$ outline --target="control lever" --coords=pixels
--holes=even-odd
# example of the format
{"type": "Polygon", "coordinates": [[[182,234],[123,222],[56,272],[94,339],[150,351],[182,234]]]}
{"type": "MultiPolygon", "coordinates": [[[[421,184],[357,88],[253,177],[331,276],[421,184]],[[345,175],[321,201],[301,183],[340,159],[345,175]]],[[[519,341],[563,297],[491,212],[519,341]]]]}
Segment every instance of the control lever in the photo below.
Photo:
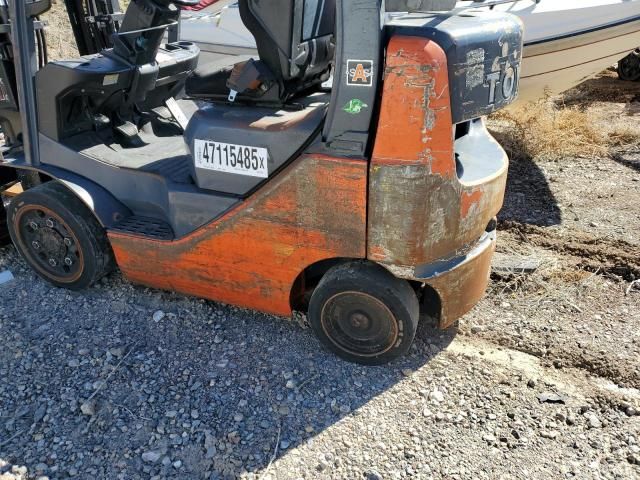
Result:
{"type": "Polygon", "coordinates": [[[235,65],[226,84],[230,91],[228,98],[229,102],[235,102],[237,95],[243,93],[260,89],[266,91],[272,79],[271,74],[262,62],[257,62],[250,58],[249,60],[235,65]]]}

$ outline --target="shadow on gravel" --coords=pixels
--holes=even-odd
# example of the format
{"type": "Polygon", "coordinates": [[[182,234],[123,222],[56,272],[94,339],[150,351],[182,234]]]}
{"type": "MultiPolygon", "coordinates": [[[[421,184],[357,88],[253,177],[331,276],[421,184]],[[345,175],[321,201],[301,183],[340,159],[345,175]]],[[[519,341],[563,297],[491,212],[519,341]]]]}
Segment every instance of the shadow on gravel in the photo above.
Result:
{"type": "Polygon", "coordinates": [[[276,459],[348,416],[361,415],[361,407],[403,381],[404,377],[429,362],[454,339],[455,329],[442,332],[422,324],[415,346],[407,357],[384,367],[365,367],[347,363],[324,351],[309,329],[282,319],[219,304],[131,286],[115,275],[81,295],[52,289],[24,269],[13,283],[0,290],[0,338],[6,339],[0,352],[0,419],[0,460],[28,467],[30,476],[47,475],[51,478],[163,478],[198,479],[257,478],[276,459]],[[40,299],[25,310],[27,298],[40,299]]]}
{"type": "MultiPolygon", "coordinates": [[[[498,216],[500,221],[509,221],[540,226],[550,226],[562,224],[562,214],[555,197],[550,188],[548,179],[539,166],[529,157],[512,159],[510,163],[506,194],[503,208],[498,216]]],[[[492,132],[500,142],[500,134],[492,132]]]]}
{"type": "Polygon", "coordinates": [[[612,155],[611,158],[616,162],[626,167],[636,171],[636,172],[640,172],[640,152],[634,152],[632,153],[628,152],[623,153],[617,153],[612,155]]]}

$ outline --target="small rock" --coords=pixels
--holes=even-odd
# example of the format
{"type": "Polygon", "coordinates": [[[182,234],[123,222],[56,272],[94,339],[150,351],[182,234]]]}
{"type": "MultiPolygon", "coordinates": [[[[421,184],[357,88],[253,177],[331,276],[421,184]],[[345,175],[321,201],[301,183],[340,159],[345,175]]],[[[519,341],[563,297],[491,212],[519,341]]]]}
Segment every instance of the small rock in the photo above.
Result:
{"type": "Polygon", "coordinates": [[[40,422],[44,417],[46,413],[47,407],[48,406],[44,403],[43,402],[36,410],[34,414],[33,422],[36,423],[40,422]]]}
{"type": "Polygon", "coordinates": [[[0,272],[0,285],[2,285],[10,282],[14,280],[14,277],[11,271],[7,270],[0,272]]]}
{"type": "Polygon", "coordinates": [[[289,407],[285,405],[283,405],[279,407],[278,412],[282,415],[289,415],[290,411],[289,407]]]}
{"type": "Polygon", "coordinates": [[[165,314],[163,311],[159,310],[155,312],[154,311],[153,318],[152,316],[154,322],[158,323],[159,322],[165,318],[165,314]]]}
{"type": "Polygon", "coordinates": [[[142,454],[142,460],[147,463],[157,463],[162,457],[162,453],[158,451],[147,451],[142,454]]]}
{"type": "Polygon", "coordinates": [[[269,429],[271,425],[269,421],[265,420],[262,420],[259,425],[260,425],[261,428],[265,429],[269,429]]]}
{"type": "Polygon", "coordinates": [[[383,479],[382,475],[375,470],[370,470],[365,473],[366,480],[383,480],[383,479]]]}
{"type": "Polygon", "coordinates": [[[76,359],[72,359],[68,361],[67,365],[72,368],[75,368],[79,366],[80,364],[80,362],[76,359]]]}
{"type": "Polygon", "coordinates": [[[536,386],[537,382],[534,378],[530,379],[529,380],[527,383],[527,387],[532,388],[534,388],[536,386]]]}
{"type": "Polygon", "coordinates": [[[282,440],[280,443],[280,449],[285,450],[289,448],[290,444],[290,442],[286,440],[282,440]]]}
{"type": "Polygon", "coordinates": [[[429,395],[429,399],[434,402],[436,403],[440,403],[444,401],[444,395],[441,391],[437,390],[433,390],[429,395]]]}
{"type": "Polygon", "coordinates": [[[87,416],[91,416],[95,415],[96,411],[96,401],[94,400],[88,400],[90,401],[83,402],[81,405],[80,409],[82,413],[83,414],[87,416]]]}
{"type": "Polygon", "coordinates": [[[217,451],[215,444],[216,444],[215,438],[209,430],[205,430],[205,436],[204,447],[206,451],[206,459],[212,459],[216,455],[217,451]]]}
{"type": "Polygon", "coordinates": [[[595,413],[589,412],[588,412],[584,415],[587,419],[589,428],[600,428],[602,427],[602,423],[595,413]]]}
{"type": "Polygon", "coordinates": [[[638,412],[634,407],[630,406],[625,409],[625,414],[630,417],[632,417],[639,414],[638,413],[638,412]]]}
{"type": "Polygon", "coordinates": [[[176,417],[178,412],[174,410],[169,411],[165,412],[165,417],[170,418],[174,418],[176,417]]]}
{"type": "Polygon", "coordinates": [[[295,389],[297,385],[295,381],[291,379],[286,382],[286,388],[289,389],[295,389]]]}
{"type": "Polygon", "coordinates": [[[180,469],[182,466],[182,462],[181,460],[177,460],[173,462],[172,466],[176,469],[180,469]]]}
{"type": "Polygon", "coordinates": [[[486,434],[481,438],[488,443],[494,443],[496,442],[496,438],[494,435],[490,434],[486,434]]]}
{"type": "Polygon", "coordinates": [[[230,442],[234,444],[238,444],[239,443],[241,438],[240,437],[239,433],[236,431],[234,431],[227,434],[227,438],[230,442]]]}
{"type": "Polygon", "coordinates": [[[109,349],[109,353],[115,357],[117,358],[121,358],[125,353],[125,347],[121,346],[122,347],[117,347],[109,349]]]}
{"type": "Polygon", "coordinates": [[[540,436],[544,438],[553,439],[554,439],[558,436],[558,432],[554,430],[549,431],[543,430],[541,431],[540,432],[540,436]]]}
{"type": "Polygon", "coordinates": [[[561,396],[555,393],[549,392],[545,392],[538,395],[537,397],[540,403],[564,404],[565,404],[565,399],[561,396]]]}
{"type": "Polygon", "coordinates": [[[240,422],[242,421],[244,417],[242,413],[238,413],[234,415],[234,421],[236,422],[240,422]]]}
{"type": "Polygon", "coordinates": [[[401,372],[404,377],[410,377],[413,373],[414,372],[410,369],[403,369],[401,372]]]}

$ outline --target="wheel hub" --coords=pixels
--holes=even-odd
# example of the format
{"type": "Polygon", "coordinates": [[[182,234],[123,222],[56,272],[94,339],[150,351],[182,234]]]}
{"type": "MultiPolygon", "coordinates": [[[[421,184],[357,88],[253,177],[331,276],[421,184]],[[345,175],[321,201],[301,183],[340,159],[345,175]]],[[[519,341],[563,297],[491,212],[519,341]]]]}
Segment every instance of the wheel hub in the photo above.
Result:
{"type": "Polygon", "coordinates": [[[68,226],[58,216],[43,207],[29,206],[22,209],[16,219],[20,242],[39,270],[57,281],[70,282],[77,280],[82,273],[83,265],[81,253],[74,235],[68,226]]]}
{"type": "Polygon", "coordinates": [[[355,329],[365,330],[369,328],[371,324],[371,319],[363,313],[358,312],[351,315],[351,319],[350,319],[352,327],[355,329]]]}
{"type": "Polygon", "coordinates": [[[372,296],[362,292],[343,292],[332,297],[325,304],[322,314],[322,326],[329,339],[338,347],[352,354],[363,356],[375,356],[384,353],[393,347],[399,335],[397,322],[393,314],[383,302],[372,296]]]}

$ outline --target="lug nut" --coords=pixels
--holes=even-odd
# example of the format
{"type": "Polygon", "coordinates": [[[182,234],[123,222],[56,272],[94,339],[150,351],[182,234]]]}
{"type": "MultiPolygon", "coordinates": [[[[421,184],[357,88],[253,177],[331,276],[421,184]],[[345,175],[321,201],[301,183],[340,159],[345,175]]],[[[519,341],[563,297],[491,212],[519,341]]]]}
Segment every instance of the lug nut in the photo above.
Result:
{"type": "Polygon", "coordinates": [[[67,247],[69,247],[73,244],[72,239],[67,237],[67,238],[64,239],[64,245],[67,247]]]}
{"type": "Polygon", "coordinates": [[[35,250],[39,250],[41,246],[39,242],[37,241],[32,241],[32,246],[35,250]]]}
{"type": "Polygon", "coordinates": [[[64,261],[67,266],[72,266],[73,264],[73,260],[69,257],[65,257],[64,261]]]}
{"type": "Polygon", "coordinates": [[[49,263],[51,267],[55,267],[59,264],[58,263],[54,258],[50,258],[48,263],[49,263]]]}
{"type": "Polygon", "coordinates": [[[55,223],[53,219],[52,218],[48,218],[46,221],[46,226],[50,228],[53,228],[55,225],[55,223]]]}
{"type": "Polygon", "coordinates": [[[29,225],[32,230],[38,230],[39,227],[37,223],[33,221],[29,223],[29,225]]]}

